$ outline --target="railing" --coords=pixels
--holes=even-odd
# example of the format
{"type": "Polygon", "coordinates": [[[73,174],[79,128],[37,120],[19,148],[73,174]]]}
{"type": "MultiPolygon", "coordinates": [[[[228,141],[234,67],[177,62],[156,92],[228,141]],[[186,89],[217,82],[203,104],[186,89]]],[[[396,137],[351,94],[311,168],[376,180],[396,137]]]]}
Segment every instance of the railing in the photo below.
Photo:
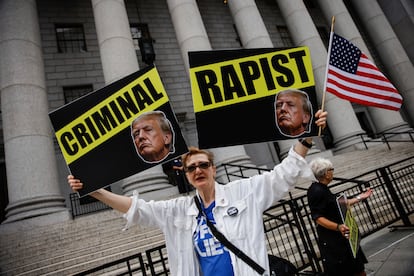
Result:
{"type": "Polygon", "coordinates": [[[100,275],[105,272],[106,275],[115,275],[120,276],[124,275],[145,276],[149,275],[156,276],[169,275],[168,261],[165,243],[163,245],[149,249],[145,251],[145,256],[141,253],[130,256],[107,263],[79,273],[72,275],[75,276],[100,275]]]}
{"type": "Polygon", "coordinates": [[[407,131],[405,132],[386,132],[375,135],[381,140],[377,140],[373,139],[368,140],[364,138],[365,134],[359,134],[360,137],[366,149],[368,149],[368,143],[385,143],[390,151],[391,147],[390,143],[393,142],[410,142],[414,143],[414,131],[407,131]],[[407,135],[411,138],[409,140],[407,139],[395,139],[396,136],[400,136],[402,135],[407,135]]]}
{"type": "Polygon", "coordinates": [[[80,199],[77,193],[71,193],[70,196],[71,212],[72,218],[74,218],[83,215],[93,213],[104,210],[110,209],[110,207],[103,203],[89,196],[84,197],[80,199]]]}
{"type": "MultiPolygon", "coordinates": [[[[329,186],[332,192],[337,194],[344,193],[349,197],[353,197],[368,187],[374,188],[374,193],[361,204],[356,204],[352,208],[362,238],[401,220],[403,224],[396,227],[413,227],[408,216],[414,213],[414,156],[381,168],[371,171],[350,179],[335,178],[334,183],[329,186]]],[[[303,190],[295,189],[290,193],[288,198],[279,202],[264,212],[263,220],[269,253],[287,259],[294,264],[303,275],[316,274],[322,271],[322,266],[318,246],[316,242],[316,226],[311,217],[306,195],[303,190]]],[[[169,275],[168,258],[164,245],[152,249],[146,253],[147,259],[145,266],[150,269],[149,275],[169,275]]],[[[244,170],[251,171],[252,167],[239,167],[245,169],[237,171],[241,178],[244,170]]],[[[147,275],[143,271],[141,275],[147,275]]]]}
{"type": "MultiPolygon", "coordinates": [[[[139,253],[128,257],[113,261],[80,273],[74,274],[74,276],[81,276],[90,275],[94,273],[106,271],[104,270],[109,269],[113,270],[116,269],[117,271],[116,275],[132,275],[133,271],[135,276],[139,274],[134,273],[139,271],[141,276],[147,276],[146,270],[146,266],[141,253],[139,253]],[[137,259],[139,263],[135,264],[135,262],[137,259]],[[126,263],[126,269],[124,266],[126,263]]],[[[156,274],[151,274],[154,275],[156,274]]]]}

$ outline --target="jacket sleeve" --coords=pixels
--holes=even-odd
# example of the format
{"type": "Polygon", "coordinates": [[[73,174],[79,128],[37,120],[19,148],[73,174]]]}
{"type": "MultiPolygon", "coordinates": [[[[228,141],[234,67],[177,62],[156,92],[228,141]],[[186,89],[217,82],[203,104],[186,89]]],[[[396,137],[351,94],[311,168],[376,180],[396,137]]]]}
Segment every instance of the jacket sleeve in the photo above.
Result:
{"type": "Polygon", "coordinates": [[[286,195],[289,190],[293,188],[300,179],[304,179],[314,181],[315,179],[313,173],[305,159],[294,151],[292,146],[287,157],[279,164],[274,167],[272,171],[252,177],[252,181],[255,192],[260,200],[258,204],[262,204],[263,210],[267,209],[286,195]]]}
{"type": "Polygon", "coordinates": [[[133,193],[131,206],[127,212],[122,216],[127,220],[124,230],[126,230],[132,226],[136,225],[143,226],[157,227],[163,229],[167,221],[170,216],[169,215],[174,209],[174,204],[170,201],[174,200],[156,201],[146,201],[139,198],[138,192],[134,191],[133,193]]]}

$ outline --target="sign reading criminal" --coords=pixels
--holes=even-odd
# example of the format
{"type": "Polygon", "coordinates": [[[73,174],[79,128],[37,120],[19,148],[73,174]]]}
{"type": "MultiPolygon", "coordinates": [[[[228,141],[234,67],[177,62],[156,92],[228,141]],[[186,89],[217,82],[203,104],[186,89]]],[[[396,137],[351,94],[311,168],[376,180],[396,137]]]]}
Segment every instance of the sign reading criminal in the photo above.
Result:
{"type": "Polygon", "coordinates": [[[126,128],[128,128],[135,117],[140,113],[157,109],[168,102],[168,97],[155,68],[146,74],[139,77],[118,90],[98,104],[75,119],[56,132],[56,136],[66,161],[69,164],[83,156],[126,128]]]}
{"type": "MultiPolygon", "coordinates": [[[[65,160],[71,172],[87,186],[80,193],[85,194],[155,165],[162,162],[185,153],[187,149],[174,114],[169,104],[169,100],[155,66],[151,66],[128,76],[101,89],[87,95],[50,113],[50,117],[55,130],[55,134],[65,160]],[[140,140],[134,136],[138,131],[135,124],[144,119],[154,121],[164,121],[169,128],[169,138],[166,153],[157,159],[146,158],[144,149],[138,145],[140,140]]],[[[165,149],[160,147],[160,151],[165,149]]]]}
{"type": "MultiPolygon", "coordinates": [[[[275,126],[275,112],[265,113],[264,109],[274,109],[275,95],[286,89],[300,89],[307,94],[308,99],[316,108],[313,73],[309,50],[306,46],[289,49],[253,49],[218,51],[189,52],[190,66],[190,75],[194,109],[196,116],[200,147],[213,147],[244,143],[249,143],[292,138],[291,135],[283,135],[275,126]],[[248,136],[244,139],[235,135],[245,136],[245,130],[246,122],[258,123],[275,131],[264,131],[264,136],[255,134],[256,137],[248,136]],[[232,126],[240,127],[238,131],[232,126]],[[265,118],[266,114],[270,114],[269,118],[265,118]],[[240,120],[245,122],[239,125],[240,120]],[[220,135],[216,131],[220,129],[220,135]]],[[[304,135],[311,135],[314,131],[307,131],[304,135]]]]}

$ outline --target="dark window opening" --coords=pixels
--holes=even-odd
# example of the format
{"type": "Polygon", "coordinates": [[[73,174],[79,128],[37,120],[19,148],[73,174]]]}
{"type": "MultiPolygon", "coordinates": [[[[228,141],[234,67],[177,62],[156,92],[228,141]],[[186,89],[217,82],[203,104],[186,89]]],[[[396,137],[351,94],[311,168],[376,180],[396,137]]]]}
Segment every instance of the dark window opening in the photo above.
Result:
{"type": "Polygon", "coordinates": [[[134,47],[137,53],[140,52],[141,54],[142,61],[149,65],[155,61],[155,53],[153,45],[154,41],[151,37],[149,31],[148,25],[144,23],[135,23],[130,25],[130,29],[134,47]]]}
{"type": "Polygon", "coordinates": [[[72,101],[77,99],[87,94],[92,91],[93,91],[93,86],[91,85],[81,85],[77,86],[73,86],[63,87],[63,90],[65,102],[66,103],[72,102],[72,101]]]}
{"type": "Polygon", "coordinates": [[[80,24],[55,24],[55,29],[57,41],[58,53],[67,53],[86,52],[87,50],[86,43],[83,26],[80,24]]]}
{"type": "Polygon", "coordinates": [[[135,50],[140,50],[139,44],[139,40],[142,39],[151,39],[151,37],[149,33],[149,29],[147,24],[141,23],[133,23],[135,24],[131,24],[130,27],[132,38],[135,50]]]}

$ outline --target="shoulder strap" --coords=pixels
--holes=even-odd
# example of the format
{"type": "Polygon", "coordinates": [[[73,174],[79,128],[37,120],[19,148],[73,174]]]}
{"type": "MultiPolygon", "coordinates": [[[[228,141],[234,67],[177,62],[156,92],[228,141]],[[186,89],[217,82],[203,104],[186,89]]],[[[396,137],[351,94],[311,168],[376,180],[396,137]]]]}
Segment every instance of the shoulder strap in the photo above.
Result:
{"type": "Polygon", "coordinates": [[[234,245],[219,231],[217,229],[214,225],[207,217],[202,210],[200,201],[197,195],[194,196],[195,203],[200,213],[206,220],[207,225],[210,229],[215,237],[225,246],[230,250],[238,257],[240,258],[251,267],[261,275],[265,272],[265,269],[248,256],[242,251],[234,245]]]}

